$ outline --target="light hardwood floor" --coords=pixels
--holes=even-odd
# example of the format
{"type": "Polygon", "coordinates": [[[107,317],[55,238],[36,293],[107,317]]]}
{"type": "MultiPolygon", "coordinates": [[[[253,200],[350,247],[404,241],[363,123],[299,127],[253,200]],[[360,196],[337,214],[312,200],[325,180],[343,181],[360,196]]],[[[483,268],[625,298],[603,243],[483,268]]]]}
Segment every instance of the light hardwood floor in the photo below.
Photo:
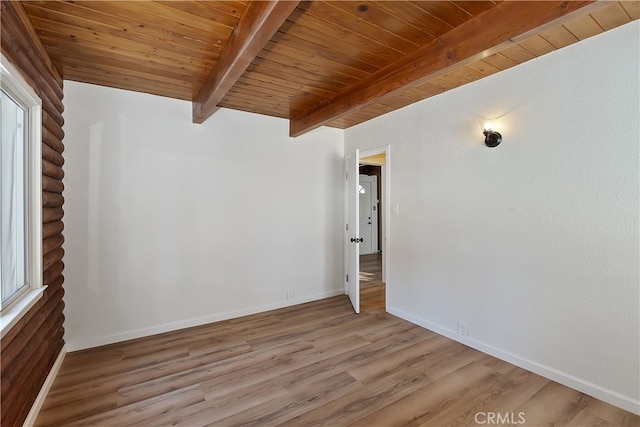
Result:
{"type": "Polygon", "coordinates": [[[342,296],[255,315],[69,354],[37,420],[37,426],[132,426],[196,426],[213,425],[226,426],[315,425],[338,426],[436,426],[497,425],[486,423],[488,413],[498,413],[515,423],[524,419],[524,426],[638,426],[640,422],[636,416],[414,325],[384,312],[384,285],[377,279],[363,285],[363,305],[368,308],[355,316],[347,298],[342,296]]]}

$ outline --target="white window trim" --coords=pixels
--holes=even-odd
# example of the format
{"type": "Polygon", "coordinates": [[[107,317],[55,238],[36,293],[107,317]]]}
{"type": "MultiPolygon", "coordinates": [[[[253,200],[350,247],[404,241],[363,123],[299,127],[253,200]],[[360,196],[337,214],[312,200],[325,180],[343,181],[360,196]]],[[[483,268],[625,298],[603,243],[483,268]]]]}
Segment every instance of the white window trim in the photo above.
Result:
{"type": "Polygon", "coordinates": [[[29,275],[29,289],[0,312],[0,338],[4,336],[36,303],[42,296],[45,289],[43,282],[42,247],[42,141],[41,137],[42,109],[42,101],[22,76],[19,70],[10,63],[5,56],[1,54],[0,79],[3,89],[23,102],[28,105],[29,131],[28,156],[29,196],[28,211],[29,247],[28,251],[29,275]]]}
{"type": "Polygon", "coordinates": [[[35,305],[42,296],[47,286],[42,286],[39,288],[29,290],[25,293],[16,301],[1,313],[0,314],[0,338],[4,337],[12,327],[16,325],[21,318],[35,305]]]}

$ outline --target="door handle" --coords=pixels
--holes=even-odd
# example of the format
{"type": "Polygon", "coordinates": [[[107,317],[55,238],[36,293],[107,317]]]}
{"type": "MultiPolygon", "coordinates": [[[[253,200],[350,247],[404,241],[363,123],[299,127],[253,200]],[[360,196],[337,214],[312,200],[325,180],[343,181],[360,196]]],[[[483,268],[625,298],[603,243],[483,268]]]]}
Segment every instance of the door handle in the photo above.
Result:
{"type": "Polygon", "coordinates": [[[351,238],[350,241],[352,242],[359,243],[363,242],[363,238],[351,238]]]}

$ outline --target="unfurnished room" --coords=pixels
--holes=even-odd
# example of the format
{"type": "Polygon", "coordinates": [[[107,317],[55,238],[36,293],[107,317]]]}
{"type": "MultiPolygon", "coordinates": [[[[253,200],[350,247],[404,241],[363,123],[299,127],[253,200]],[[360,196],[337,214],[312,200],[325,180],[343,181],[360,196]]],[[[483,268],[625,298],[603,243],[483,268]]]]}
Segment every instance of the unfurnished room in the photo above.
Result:
{"type": "Polygon", "coordinates": [[[640,426],[640,1],[401,0],[391,1],[170,1],[1,1],[1,93],[0,424],[4,426],[332,426],[640,426]]]}

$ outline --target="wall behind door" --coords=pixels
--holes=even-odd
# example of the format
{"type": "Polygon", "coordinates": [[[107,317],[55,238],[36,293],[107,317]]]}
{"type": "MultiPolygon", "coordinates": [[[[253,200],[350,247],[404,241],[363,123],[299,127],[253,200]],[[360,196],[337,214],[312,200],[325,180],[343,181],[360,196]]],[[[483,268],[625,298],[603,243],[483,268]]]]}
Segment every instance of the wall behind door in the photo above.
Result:
{"type": "Polygon", "coordinates": [[[203,125],[191,124],[191,103],[154,96],[65,81],[66,209],[67,342],[72,350],[320,298],[342,293],[343,131],[324,128],[296,140],[288,138],[288,123],[284,120],[221,109],[203,125]],[[287,300],[288,289],[294,290],[294,300],[287,300]]]}

